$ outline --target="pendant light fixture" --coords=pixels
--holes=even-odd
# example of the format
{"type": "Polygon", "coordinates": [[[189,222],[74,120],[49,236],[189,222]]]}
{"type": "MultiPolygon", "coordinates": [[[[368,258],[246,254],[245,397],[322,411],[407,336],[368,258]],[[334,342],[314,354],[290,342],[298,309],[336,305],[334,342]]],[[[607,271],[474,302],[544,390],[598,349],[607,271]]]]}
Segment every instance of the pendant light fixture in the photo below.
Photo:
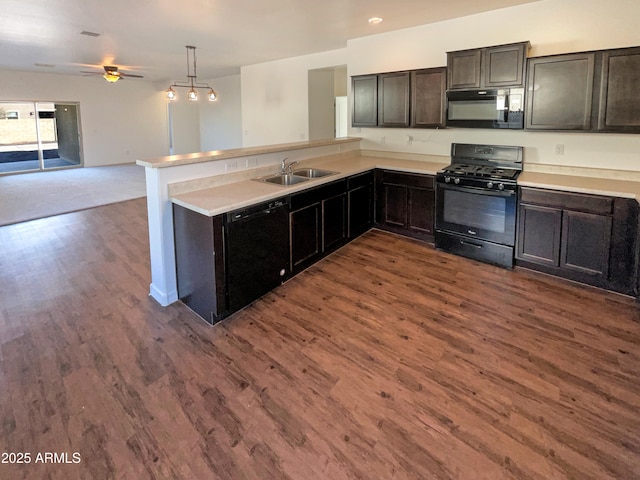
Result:
{"type": "Polygon", "coordinates": [[[198,94],[197,89],[208,89],[207,95],[208,101],[217,101],[219,95],[207,84],[198,83],[197,79],[195,46],[186,46],[187,52],[187,81],[177,81],[170,85],[168,89],[165,92],[168,100],[173,101],[177,99],[177,94],[173,87],[180,88],[189,88],[187,95],[187,99],[190,101],[198,101],[198,94]]]}

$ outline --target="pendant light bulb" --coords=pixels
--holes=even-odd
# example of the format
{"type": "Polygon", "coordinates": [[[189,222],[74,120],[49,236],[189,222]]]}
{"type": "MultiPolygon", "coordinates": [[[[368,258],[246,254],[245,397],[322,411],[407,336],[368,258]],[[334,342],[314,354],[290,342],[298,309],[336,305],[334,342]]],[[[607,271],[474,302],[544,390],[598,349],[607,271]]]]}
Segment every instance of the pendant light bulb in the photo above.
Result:
{"type": "Polygon", "coordinates": [[[173,101],[177,98],[175,90],[171,87],[165,91],[166,93],[167,98],[169,101],[173,101]]]}
{"type": "Polygon", "coordinates": [[[218,97],[217,92],[215,92],[212,88],[208,93],[208,100],[211,102],[217,101],[218,97]]]}
{"type": "Polygon", "coordinates": [[[191,101],[197,101],[198,99],[198,95],[195,89],[193,88],[191,88],[188,93],[188,100],[191,101]]]}

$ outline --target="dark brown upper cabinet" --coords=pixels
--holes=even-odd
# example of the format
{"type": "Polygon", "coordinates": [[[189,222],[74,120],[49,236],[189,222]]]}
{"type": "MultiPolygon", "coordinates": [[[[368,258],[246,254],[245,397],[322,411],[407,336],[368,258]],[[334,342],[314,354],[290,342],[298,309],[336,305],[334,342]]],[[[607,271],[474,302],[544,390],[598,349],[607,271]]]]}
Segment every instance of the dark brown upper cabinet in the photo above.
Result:
{"type": "Polygon", "coordinates": [[[376,127],[378,123],[378,77],[376,73],[371,75],[353,76],[352,78],[352,127],[376,127]]]}
{"type": "Polygon", "coordinates": [[[439,67],[409,71],[393,72],[356,76],[352,76],[352,127],[402,127],[439,128],[445,126],[445,100],[447,71],[445,67],[439,67]]]}
{"type": "Polygon", "coordinates": [[[411,127],[434,128],[443,128],[445,125],[445,101],[447,70],[446,67],[438,67],[429,69],[415,70],[411,72],[411,127]]]}
{"type": "Polygon", "coordinates": [[[516,43],[447,53],[448,89],[494,88],[512,86],[524,86],[526,62],[527,53],[530,47],[529,41],[516,43]]]}
{"type": "Polygon", "coordinates": [[[638,95],[638,88],[640,84],[640,47],[605,51],[601,53],[602,60],[601,65],[600,88],[597,131],[616,132],[640,133],[640,95],[638,95]]]}
{"type": "Polygon", "coordinates": [[[408,127],[410,122],[410,72],[398,72],[378,74],[378,126],[383,127],[408,127]]]}
{"type": "Polygon", "coordinates": [[[534,58],[528,59],[527,100],[525,128],[532,130],[566,130],[596,132],[640,133],[640,96],[636,93],[640,80],[640,47],[620,49],[576,53],[534,58]]]}
{"type": "Polygon", "coordinates": [[[474,50],[467,50],[447,53],[448,85],[448,89],[465,89],[480,88],[481,74],[481,64],[482,52],[479,48],[474,50]]]}
{"type": "Polygon", "coordinates": [[[529,59],[527,86],[525,128],[530,129],[553,130],[591,130],[591,125],[593,82],[594,78],[595,58],[594,53],[579,53],[535,58],[529,59]]]}

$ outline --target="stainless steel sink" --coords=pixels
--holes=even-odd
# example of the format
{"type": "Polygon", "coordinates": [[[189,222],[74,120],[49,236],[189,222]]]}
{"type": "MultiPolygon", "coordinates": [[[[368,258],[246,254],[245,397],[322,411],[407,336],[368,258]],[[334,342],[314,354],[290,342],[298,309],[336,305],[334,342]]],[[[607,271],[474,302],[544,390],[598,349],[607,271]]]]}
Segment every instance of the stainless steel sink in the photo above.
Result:
{"type": "Polygon", "coordinates": [[[300,183],[305,182],[309,180],[309,178],[292,174],[278,174],[276,175],[268,176],[255,179],[255,180],[267,183],[286,186],[290,185],[294,185],[300,183]]]}
{"type": "Polygon", "coordinates": [[[270,175],[253,179],[255,181],[277,185],[286,186],[294,185],[314,179],[336,174],[338,172],[312,168],[306,168],[302,169],[297,169],[290,173],[282,173],[270,175]]]}
{"type": "Polygon", "coordinates": [[[298,169],[293,171],[293,175],[310,178],[318,178],[330,175],[336,174],[338,172],[329,171],[320,169],[310,168],[303,169],[298,169]]]}

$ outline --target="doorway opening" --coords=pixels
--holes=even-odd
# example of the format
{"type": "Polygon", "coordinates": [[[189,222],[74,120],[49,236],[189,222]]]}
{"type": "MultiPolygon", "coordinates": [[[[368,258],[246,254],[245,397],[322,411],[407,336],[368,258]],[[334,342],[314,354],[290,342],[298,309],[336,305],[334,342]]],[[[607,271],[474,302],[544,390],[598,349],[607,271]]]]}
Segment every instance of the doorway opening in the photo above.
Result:
{"type": "Polygon", "coordinates": [[[0,102],[0,174],[19,173],[78,167],[83,165],[82,156],[79,115],[79,103],[31,102],[0,102]]]}
{"type": "Polygon", "coordinates": [[[308,70],[308,84],[309,140],[346,137],[348,124],[347,117],[347,65],[308,70]]]}

